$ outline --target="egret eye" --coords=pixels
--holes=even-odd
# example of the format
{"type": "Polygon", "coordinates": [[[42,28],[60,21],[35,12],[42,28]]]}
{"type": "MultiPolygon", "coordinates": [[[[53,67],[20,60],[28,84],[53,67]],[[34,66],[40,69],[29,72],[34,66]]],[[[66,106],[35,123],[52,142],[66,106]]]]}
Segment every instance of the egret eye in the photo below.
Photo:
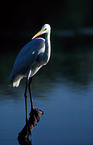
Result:
{"type": "Polygon", "coordinates": [[[47,29],[48,28],[45,28],[45,32],[47,29]]]}

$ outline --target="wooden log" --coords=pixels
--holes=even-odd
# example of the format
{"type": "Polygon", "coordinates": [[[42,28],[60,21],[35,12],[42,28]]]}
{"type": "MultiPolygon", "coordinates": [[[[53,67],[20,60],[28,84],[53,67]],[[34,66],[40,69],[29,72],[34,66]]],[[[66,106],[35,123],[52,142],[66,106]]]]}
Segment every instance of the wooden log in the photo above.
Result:
{"type": "Polygon", "coordinates": [[[24,142],[27,144],[29,144],[29,134],[30,136],[33,129],[37,123],[38,121],[39,123],[40,117],[45,113],[43,111],[37,108],[38,109],[35,109],[30,112],[30,116],[27,123],[25,125],[21,131],[18,135],[18,140],[20,145],[21,144],[24,142]]]}

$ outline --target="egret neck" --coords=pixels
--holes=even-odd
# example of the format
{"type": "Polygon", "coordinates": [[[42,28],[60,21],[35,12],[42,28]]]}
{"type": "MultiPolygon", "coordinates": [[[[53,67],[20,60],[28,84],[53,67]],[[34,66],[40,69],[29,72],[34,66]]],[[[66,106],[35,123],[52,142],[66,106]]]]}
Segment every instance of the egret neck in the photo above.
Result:
{"type": "Polygon", "coordinates": [[[50,30],[49,32],[45,34],[45,57],[47,60],[46,59],[47,62],[46,63],[49,61],[51,52],[50,37],[50,30]]]}

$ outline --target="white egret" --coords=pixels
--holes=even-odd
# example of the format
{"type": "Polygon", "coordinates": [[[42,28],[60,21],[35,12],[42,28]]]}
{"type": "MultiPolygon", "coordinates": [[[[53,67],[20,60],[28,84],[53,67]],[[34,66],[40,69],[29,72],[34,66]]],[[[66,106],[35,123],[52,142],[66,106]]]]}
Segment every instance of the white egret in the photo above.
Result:
{"type": "Polygon", "coordinates": [[[24,77],[26,77],[26,84],[24,96],[25,96],[25,100],[26,114],[26,121],[28,120],[27,113],[27,87],[29,90],[29,92],[31,104],[31,110],[33,110],[34,109],[33,104],[32,96],[31,91],[31,86],[32,78],[36,73],[42,66],[47,64],[50,58],[51,51],[50,38],[50,34],[51,28],[49,24],[45,24],[41,29],[32,39],[32,41],[31,41],[24,46],[21,50],[16,59],[14,64],[13,69],[10,75],[9,79],[9,83],[14,87],[18,87],[20,83],[20,80],[24,77]],[[39,36],[43,34],[45,34],[45,39],[37,36],[39,36]],[[37,37],[39,38],[36,38],[37,37]]]}

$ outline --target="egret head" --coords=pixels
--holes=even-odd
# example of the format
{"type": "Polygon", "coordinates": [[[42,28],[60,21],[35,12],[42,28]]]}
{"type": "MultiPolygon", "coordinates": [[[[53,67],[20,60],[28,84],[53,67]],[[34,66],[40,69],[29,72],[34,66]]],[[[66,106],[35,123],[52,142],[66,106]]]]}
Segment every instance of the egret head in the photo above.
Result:
{"type": "Polygon", "coordinates": [[[50,33],[51,29],[50,25],[48,24],[44,24],[41,29],[32,39],[34,39],[39,36],[46,33],[50,33]]]}
{"type": "Polygon", "coordinates": [[[45,30],[43,31],[43,35],[45,33],[47,33],[51,31],[51,28],[49,24],[44,24],[41,29],[41,30],[45,30]]]}

